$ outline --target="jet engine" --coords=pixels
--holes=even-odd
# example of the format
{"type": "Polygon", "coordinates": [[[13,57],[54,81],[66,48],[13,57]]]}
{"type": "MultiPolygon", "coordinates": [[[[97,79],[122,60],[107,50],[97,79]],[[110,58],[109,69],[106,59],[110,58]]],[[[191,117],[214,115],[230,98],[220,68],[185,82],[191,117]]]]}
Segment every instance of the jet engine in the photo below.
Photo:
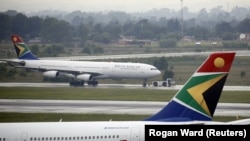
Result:
{"type": "Polygon", "coordinates": [[[92,76],[89,74],[79,74],[81,75],[77,75],[76,78],[76,79],[81,80],[88,81],[92,80],[92,76]]]}
{"type": "Polygon", "coordinates": [[[47,71],[43,73],[43,77],[44,76],[52,78],[55,78],[59,76],[59,72],[57,71],[47,71]]]}

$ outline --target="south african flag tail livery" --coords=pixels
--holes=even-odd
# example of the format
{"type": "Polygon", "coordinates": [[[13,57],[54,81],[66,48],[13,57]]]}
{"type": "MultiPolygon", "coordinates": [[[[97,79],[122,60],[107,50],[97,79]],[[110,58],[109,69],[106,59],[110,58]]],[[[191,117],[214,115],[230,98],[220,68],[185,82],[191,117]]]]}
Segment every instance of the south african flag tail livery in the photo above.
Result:
{"type": "Polygon", "coordinates": [[[34,60],[38,60],[38,59],[29,49],[23,41],[22,38],[17,35],[12,35],[11,38],[14,45],[14,46],[18,59],[34,60]]]}
{"type": "Polygon", "coordinates": [[[216,52],[211,54],[195,72],[184,85],[176,94],[164,108],[157,113],[146,119],[146,121],[190,121],[197,120],[208,121],[212,120],[217,104],[221,95],[222,90],[230,70],[233,61],[235,56],[235,52],[216,52]]]}

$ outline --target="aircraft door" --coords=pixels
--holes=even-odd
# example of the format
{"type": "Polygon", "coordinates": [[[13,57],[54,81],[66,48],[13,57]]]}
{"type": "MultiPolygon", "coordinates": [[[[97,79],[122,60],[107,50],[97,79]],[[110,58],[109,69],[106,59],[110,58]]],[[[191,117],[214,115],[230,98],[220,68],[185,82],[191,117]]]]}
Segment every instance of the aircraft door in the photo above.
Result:
{"type": "Polygon", "coordinates": [[[140,141],[140,128],[136,127],[133,127],[131,130],[131,138],[130,136],[131,140],[132,141],[140,141]]]}
{"type": "Polygon", "coordinates": [[[21,141],[27,141],[28,139],[28,133],[27,132],[23,132],[21,135],[21,141]]]}

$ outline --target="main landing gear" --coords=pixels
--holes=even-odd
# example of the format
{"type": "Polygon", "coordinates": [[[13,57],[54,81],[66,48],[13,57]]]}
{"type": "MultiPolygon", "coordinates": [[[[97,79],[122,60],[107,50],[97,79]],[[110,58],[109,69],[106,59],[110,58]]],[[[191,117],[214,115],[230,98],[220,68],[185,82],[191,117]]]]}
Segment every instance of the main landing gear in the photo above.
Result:
{"type": "Polygon", "coordinates": [[[144,87],[148,86],[147,85],[147,79],[144,79],[142,85],[144,87]]]}
{"type": "MultiPolygon", "coordinates": [[[[69,82],[69,86],[78,87],[84,87],[85,81],[81,80],[73,80],[69,82]]],[[[94,80],[92,81],[87,81],[88,86],[93,86],[94,87],[98,85],[98,81],[94,80]]]]}
{"type": "Polygon", "coordinates": [[[88,86],[94,86],[94,87],[98,85],[98,81],[92,80],[94,81],[88,81],[88,86]]]}
{"type": "Polygon", "coordinates": [[[69,82],[69,85],[75,87],[83,87],[84,85],[84,81],[73,80],[69,82]]]}

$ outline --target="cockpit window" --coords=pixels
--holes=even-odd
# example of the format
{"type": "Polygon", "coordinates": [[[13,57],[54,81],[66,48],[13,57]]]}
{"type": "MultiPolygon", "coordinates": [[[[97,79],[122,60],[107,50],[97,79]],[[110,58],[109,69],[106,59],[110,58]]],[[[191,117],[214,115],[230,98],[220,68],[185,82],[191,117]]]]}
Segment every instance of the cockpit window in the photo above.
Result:
{"type": "Polygon", "coordinates": [[[150,68],[150,70],[157,70],[157,68],[150,68]]]}

